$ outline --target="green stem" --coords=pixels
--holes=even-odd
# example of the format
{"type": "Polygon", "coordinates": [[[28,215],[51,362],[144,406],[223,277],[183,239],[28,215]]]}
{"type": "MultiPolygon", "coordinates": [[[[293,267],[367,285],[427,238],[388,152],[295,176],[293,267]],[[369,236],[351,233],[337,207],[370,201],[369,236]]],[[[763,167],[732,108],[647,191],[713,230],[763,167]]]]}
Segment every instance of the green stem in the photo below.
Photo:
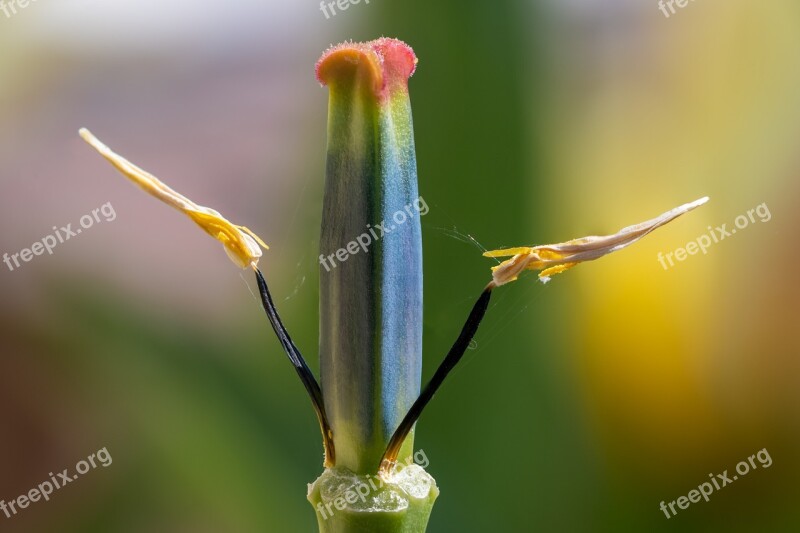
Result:
{"type": "MultiPolygon", "coordinates": [[[[320,368],[322,391],[337,453],[335,468],[328,468],[309,488],[308,498],[317,514],[321,533],[383,532],[424,533],[438,490],[432,477],[416,464],[376,475],[385,448],[420,392],[422,347],[422,249],[420,217],[429,209],[418,193],[412,119],[407,80],[416,67],[416,58],[408,45],[392,39],[381,39],[368,43],[342,45],[328,51],[317,65],[317,79],[329,87],[328,141],[320,252],[320,368]]],[[[409,429],[400,450],[404,457],[413,455],[413,430],[409,429]]]]}
{"type": "Polygon", "coordinates": [[[316,512],[320,533],[425,533],[432,508],[439,491],[433,478],[418,465],[412,464],[394,470],[385,480],[375,475],[358,475],[344,468],[327,469],[314,483],[309,485],[308,498],[316,512]]]}
{"type": "MultiPolygon", "coordinates": [[[[420,391],[422,347],[422,250],[420,217],[425,213],[418,191],[411,110],[406,81],[416,63],[409,47],[395,40],[385,39],[362,45],[345,45],[327,52],[318,65],[318,78],[329,86],[328,141],[320,252],[320,364],[321,386],[337,452],[336,465],[364,475],[375,473],[390,438],[420,391]]],[[[413,450],[413,437],[406,441],[404,452],[409,455],[413,450]]]]}

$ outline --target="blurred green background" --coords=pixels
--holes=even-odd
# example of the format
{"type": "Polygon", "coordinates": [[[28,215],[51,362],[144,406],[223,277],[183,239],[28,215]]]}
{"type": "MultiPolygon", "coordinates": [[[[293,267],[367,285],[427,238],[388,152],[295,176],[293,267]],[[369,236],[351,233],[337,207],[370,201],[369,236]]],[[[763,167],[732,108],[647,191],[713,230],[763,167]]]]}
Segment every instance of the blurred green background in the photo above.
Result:
{"type": "Polygon", "coordinates": [[[327,92],[314,81],[313,63],[330,43],[393,35],[413,45],[421,63],[411,82],[421,192],[431,210],[422,220],[425,243],[425,380],[445,354],[490,272],[480,247],[546,243],[611,232],[707,194],[711,203],[617,254],[539,285],[533,274],[499,290],[473,348],[417,424],[416,446],[424,450],[441,489],[429,531],[797,531],[800,526],[800,371],[798,253],[800,150],[800,7],[794,0],[693,2],[667,19],[652,0],[497,2],[371,0],[326,19],[315,0],[243,0],[199,6],[196,2],[40,0],[8,17],[0,11],[0,253],[14,253],[110,201],[117,215],[12,271],[0,263],[0,498],[9,501],[105,446],[114,460],[8,519],[0,513],[0,531],[115,532],[314,531],[316,521],[304,491],[321,471],[322,446],[311,406],[259,308],[252,275],[236,272],[217,244],[181,216],[132,187],[77,138],[81,125],[194,200],[252,228],[272,246],[261,263],[294,339],[317,370],[317,253],[324,165],[327,92]],[[667,520],[657,505],[675,499],[765,447],[773,461],[667,520]],[[772,216],[665,271],[656,255],[672,251],[764,202],[772,216]]]}

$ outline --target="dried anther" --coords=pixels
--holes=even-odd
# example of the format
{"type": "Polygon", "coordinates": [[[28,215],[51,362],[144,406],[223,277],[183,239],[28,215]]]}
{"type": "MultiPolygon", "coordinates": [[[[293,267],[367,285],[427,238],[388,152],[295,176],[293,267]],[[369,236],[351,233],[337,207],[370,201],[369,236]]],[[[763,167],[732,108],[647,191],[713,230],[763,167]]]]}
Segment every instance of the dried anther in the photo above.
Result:
{"type": "Polygon", "coordinates": [[[255,268],[262,253],[261,247],[268,249],[267,245],[256,235],[246,227],[233,224],[215,210],[199,205],[172,189],[157,178],[117,154],[91,134],[88,129],[82,128],[80,132],[81,137],[104,157],[118,170],[146,192],[187,215],[208,234],[221,242],[229,258],[240,268],[251,266],[255,268]]]}
{"type": "Polygon", "coordinates": [[[708,196],[692,202],[682,205],[650,220],[621,229],[615,234],[607,236],[590,236],[555,244],[512,248],[489,251],[483,254],[486,257],[513,257],[492,268],[493,272],[493,285],[500,286],[515,280],[525,270],[540,270],[539,279],[545,284],[554,275],[565,271],[584,261],[594,260],[616,251],[620,250],[637,241],[652,231],[668,223],[683,214],[707,202],[708,196]]]}

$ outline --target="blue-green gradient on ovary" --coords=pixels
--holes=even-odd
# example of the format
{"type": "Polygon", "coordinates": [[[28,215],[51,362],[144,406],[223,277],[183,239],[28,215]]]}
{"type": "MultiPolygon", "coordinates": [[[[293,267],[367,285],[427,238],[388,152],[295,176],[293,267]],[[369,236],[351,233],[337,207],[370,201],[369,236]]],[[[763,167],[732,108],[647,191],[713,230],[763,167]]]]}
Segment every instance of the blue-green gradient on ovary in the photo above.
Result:
{"type": "MultiPolygon", "coordinates": [[[[336,448],[336,465],[362,474],[376,471],[390,437],[420,391],[422,343],[422,249],[418,189],[410,103],[404,80],[390,79],[381,91],[375,91],[375,64],[368,54],[347,57],[348,63],[324,80],[330,89],[327,159],[320,253],[325,258],[320,268],[320,348],[321,386],[336,448]]],[[[413,449],[413,436],[407,440],[400,457],[408,457],[413,449]]]]}

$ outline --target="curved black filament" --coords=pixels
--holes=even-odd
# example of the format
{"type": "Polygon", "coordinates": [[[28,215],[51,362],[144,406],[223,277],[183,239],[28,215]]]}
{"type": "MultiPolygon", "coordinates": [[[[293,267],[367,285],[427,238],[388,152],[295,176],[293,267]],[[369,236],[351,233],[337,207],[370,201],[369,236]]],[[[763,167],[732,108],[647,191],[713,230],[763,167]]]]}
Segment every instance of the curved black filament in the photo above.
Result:
{"type": "Polygon", "coordinates": [[[494,285],[490,284],[484,290],[480,297],[474,305],[459,336],[429,382],[425,386],[420,394],[392,436],[382,459],[379,472],[384,475],[388,474],[396,462],[398,454],[407,436],[425,408],[446,378],[459,361],[469,346],[486,312],[494,285]]]}
{"type": "Polygon", "coordinates": [[[332,432],[326,416],[322,394],[318,383],[299,350],[291,339],[279,316],[273,301],[266,282],[260,270],[255,268],[259,291],[263,306],[272,327],[290,361],[294,367],[310,397],[319,421],[325,449],[325,461],[324,466],[331,467],[335,465],[335,452],[332,432]]]}

